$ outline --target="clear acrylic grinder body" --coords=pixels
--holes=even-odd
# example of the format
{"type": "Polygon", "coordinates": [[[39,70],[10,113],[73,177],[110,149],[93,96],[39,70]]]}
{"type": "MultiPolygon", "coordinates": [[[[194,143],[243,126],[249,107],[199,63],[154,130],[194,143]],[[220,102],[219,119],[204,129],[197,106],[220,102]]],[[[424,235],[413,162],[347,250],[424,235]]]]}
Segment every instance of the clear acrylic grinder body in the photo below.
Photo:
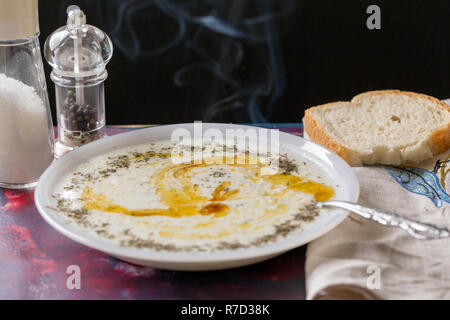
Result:
{"type": "Polygon", "coordinates": [[[58,129],[58,138],[55,145],[55,154],[57,158],[70,151],[85,144],[101,138],[105,135],[105,113],[104,82],[107,77],[106,65],[112,57],[113,47],[110,38],[101,30],[93,26],[86,24],[85,14],[76,6],[70,6],[67,11],[68,15],[67,25],[60,28],[51,34],[47,39],[44,46],[44,54],[47,61],[52,66],[51,79],[55,83],[58,129]]]}

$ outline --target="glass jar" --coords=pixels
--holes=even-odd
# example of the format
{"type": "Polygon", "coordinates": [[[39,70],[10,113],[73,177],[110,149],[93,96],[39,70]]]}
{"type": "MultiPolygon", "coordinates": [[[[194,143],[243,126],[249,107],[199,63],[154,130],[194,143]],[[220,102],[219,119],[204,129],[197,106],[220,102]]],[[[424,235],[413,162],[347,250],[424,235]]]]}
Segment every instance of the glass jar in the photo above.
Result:
{"type": "Polygon", "coordinates": [[[42,173],[51,163],[53,159],[53,149],[54,135],[50,109],[38,37],[39,33],[36,0],[24,0],[12,1],[0,0],[0,19],[5,19],[0,30],[0,168],[0,186],[7,188],[24,188],[34,186],[42,173]]]}

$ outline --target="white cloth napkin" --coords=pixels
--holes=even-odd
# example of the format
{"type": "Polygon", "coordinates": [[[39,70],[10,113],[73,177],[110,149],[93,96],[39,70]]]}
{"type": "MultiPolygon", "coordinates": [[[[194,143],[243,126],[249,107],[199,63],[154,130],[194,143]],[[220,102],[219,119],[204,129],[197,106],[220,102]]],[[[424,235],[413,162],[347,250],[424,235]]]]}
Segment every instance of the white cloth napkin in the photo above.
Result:
{"type": "MultiPolygon", "coordinates": [[[[416,240],[401,229],[385,227],[351,214],[343,223],[325,235],[309,244],[307,251],[306,274],[307,299],[450,299],[450,239],[434,240],[416,240]]],[[[450,193],[450,172],[444,179],[445,188],[441,189],[444,193],[437,192],[443,198],[440,203],[436,198],[434,202],[428,196],[410,191],[423,193],[424,187],[439,191],[441,183],[433,184],[433,182],[426,184],[424,179],[432,177],[432,171],[438,159],[434,159],[422,165],[428,172],[424,171],[419,175],[413,175],[418,181],[400,184],[389,172],[398,176],[401,172],[404,183],[407,176],[411,177],[410,173],[387,168],[362,167],[354,169],[360,183],[361,189],[359,203],[365,205],[400,214],[421,221],[450,227],[450,198],[445,197],[445,193],[450,193]]],[[[437,170],[436,178],[442,178],[444,169],[437,170]]],[[[450,156],[448,152],[438,158],[444,160],[450,156]]],[[[450,170],[450,163],[443,165],[450,170]]]]}

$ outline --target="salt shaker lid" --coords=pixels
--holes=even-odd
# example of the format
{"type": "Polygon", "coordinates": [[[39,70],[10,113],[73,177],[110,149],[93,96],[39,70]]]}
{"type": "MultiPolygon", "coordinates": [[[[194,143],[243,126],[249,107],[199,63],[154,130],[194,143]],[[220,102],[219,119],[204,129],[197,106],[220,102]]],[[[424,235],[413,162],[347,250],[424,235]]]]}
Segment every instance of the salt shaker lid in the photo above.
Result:
{"type": "Polygon", "coordinates": [[[103,72],[106,65],[112,57],[113,47],[111,40],[105,32],[94,26],[86,24],[86,17],[82,10],[76,5],[72,5],[67,8],[67,24],[54,31],[46,40],[44,46],[44,56],[55,72],[62,76],[71,77],[86,77],[95,75],[103,72]]]}
{"type": "Polygon", "coordinates": [[[31,37],[39,34],[38,11],[38,0],[0,0],[0,41],[7,41],[30,38],[31,37]]]}

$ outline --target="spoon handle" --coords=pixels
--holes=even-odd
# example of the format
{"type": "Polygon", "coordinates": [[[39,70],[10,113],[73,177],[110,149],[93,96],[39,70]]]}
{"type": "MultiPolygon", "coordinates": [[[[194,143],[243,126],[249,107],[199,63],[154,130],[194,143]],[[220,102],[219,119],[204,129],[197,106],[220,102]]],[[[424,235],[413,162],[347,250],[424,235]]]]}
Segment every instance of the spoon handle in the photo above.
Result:
{"type": "Polygon", "coordinates": [[[331,200],[333,201],[318,202],[317,207],[328,206],[342,208],[353,212],[363,217],[377,222],[383,225],[402,228],[408,232],[412,236],[421,240],[429,240],[446,238],[450,237],[450,232],[447,228],[438,226],[431,224],[419,222],[397,214],[385,212],[380,210],[359,205],[359,204],[343,201],[331,200]]]}

